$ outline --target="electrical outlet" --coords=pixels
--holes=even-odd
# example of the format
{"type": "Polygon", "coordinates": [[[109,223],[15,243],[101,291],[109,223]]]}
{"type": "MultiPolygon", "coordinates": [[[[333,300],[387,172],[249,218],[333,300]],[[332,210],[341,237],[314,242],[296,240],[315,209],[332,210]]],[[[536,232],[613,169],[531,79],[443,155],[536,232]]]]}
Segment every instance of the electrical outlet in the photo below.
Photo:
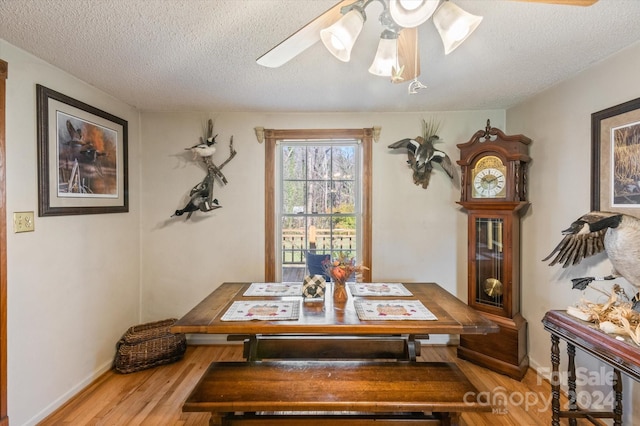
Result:
{"type": "Polygon", "coordinates": [[[33,232],[35,228],[34,219],[34,211],[28,212],[13,212],[14,233],[29,232],[33,232]]]}

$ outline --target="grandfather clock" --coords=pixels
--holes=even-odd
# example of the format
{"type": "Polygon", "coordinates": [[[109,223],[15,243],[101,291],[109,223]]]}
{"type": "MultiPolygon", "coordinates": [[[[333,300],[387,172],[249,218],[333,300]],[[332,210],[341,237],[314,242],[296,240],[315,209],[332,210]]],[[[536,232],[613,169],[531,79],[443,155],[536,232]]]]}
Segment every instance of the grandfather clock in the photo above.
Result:
{"type": "Polygon", "coordinates": [[[492,128],[488,119],[486,128],[475,133],[467,143],[457,145],[460,150],[460,160],[456,162],[461,166],[462,174],[461,199],[459,203],[468,212],[468,305],[496,323],[501,330],[497,333],[475,336],[461,336],[458,357],[507,375],[518,380],[522,379],[529,365],[527,353],[527,324],[520,312],[520,218],[529,206],[526,190],[527,178],[527,166],[530,160],[527,149],[532,140],[522,135],[507,136],[497,128],[492,128]]]}

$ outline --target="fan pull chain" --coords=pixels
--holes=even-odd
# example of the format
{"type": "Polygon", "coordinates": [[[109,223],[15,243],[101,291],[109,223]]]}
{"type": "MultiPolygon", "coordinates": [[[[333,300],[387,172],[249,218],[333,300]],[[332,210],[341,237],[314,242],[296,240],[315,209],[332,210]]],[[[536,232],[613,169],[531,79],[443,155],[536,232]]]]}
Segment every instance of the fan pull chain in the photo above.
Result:
{"type": "Polygon", "coordinates": [[[428,88],[427,86],[420,82],[417,78],[418,54],[418,32],[416,29],[415,34],[414,69],[414,77],[413,81],[409,84],[408,89],[408,93],[409,95],[413,94],[417,94],[419,90],[428,88]]]}

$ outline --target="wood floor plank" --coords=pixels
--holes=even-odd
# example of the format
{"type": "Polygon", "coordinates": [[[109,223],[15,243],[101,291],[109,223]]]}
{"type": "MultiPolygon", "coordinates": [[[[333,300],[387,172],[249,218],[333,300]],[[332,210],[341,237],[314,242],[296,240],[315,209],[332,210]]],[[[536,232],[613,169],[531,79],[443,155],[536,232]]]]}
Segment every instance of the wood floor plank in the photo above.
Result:
{"type": "MultiPolygon", "coordinates": [[[[125,375],[110,371],[103,375],[38,425],[44,426],[59,425],[130,425],[151,426],[167,425],[176,426],[208,426],[210,416],[205,413],[182,413],[181,406],[210,363],[214,361],[242,361],[242,344],[227,344],[222,345],[189,346],[183,360],[176,363],[125,375]]],[[[539,378],[533,370],[529,370],[521,382],[517,381],[462,360],[457,359],[455,346],[423,345],[419,360],[455,362],[479,392],[503,392],[507,399],[505,409],[495,413],[463,413],[461,423],[467,426],[482,426],[545,425],[550,424],[551,414],[548,400],[550,393],[550,384],[539,378]],[[530,400],[526,404],[518,395],[529,396],[530,400]]],[[[592,423],[580,418],[577,425],[587,425],[592,423]]],[[[562,418],[561,425],[568,425],[567,420],[562,418]]]]}

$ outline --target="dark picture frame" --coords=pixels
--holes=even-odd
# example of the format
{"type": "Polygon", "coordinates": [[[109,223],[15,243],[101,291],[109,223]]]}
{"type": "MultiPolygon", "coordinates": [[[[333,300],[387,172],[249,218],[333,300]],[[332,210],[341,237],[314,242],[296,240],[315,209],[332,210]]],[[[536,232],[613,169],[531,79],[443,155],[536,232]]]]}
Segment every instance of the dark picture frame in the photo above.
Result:
{"type": "Polygon", "coordinates": [[[51,216],[129,212],[128,195],[128,122],[111,114],[58,92],[38,84],[36,85],[37,107],[38,184],[39,194],[39,216],[51,216]]]}
{"type": "Polygon", "coordinates": [[[591,135],[592,139],[591,190],[591,210],[614,211],[640,217],[640,97],[615,106],[593,113],[591,117],[592,122],[591,135]]]}

